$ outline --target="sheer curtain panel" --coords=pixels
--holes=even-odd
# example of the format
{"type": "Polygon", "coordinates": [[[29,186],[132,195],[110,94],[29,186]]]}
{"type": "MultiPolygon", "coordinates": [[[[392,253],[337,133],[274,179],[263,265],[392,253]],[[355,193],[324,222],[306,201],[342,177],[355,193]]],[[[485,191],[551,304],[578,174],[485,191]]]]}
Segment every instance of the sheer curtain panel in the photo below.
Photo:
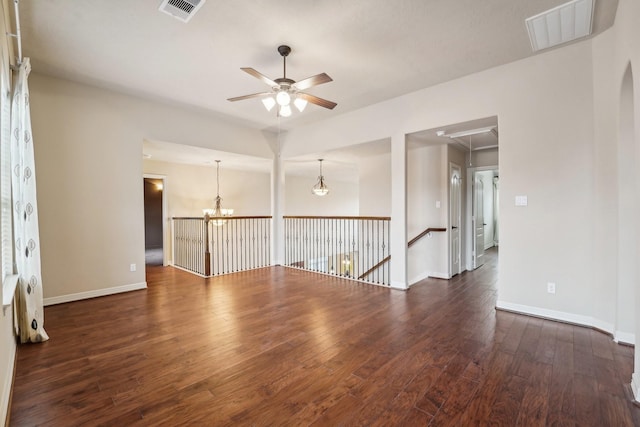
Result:
{"type": "Polygon", "coordinates": [[[24,58],[18,70],[13,93],[11,116],[11,157],[13,216],[16,267],[19,278],[16,300],[16,314],[18,318],[19,337],[22,343],[48,341],[48,336],[44,329],[43,297],[41,273],[40,248],[33,140],[32,139],[29,101],[28,78],[31,69],[29,58],[24,58]]]}

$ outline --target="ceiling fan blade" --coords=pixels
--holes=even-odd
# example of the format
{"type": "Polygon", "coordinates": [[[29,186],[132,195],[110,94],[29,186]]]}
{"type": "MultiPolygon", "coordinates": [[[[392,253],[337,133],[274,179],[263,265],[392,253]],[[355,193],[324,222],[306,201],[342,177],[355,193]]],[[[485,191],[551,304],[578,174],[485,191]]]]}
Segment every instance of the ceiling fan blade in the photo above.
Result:
{"type": "Polygon", "coordinates": [[[291,85],[298,90],[304,90],[309,88],[315,86],[333,81],[332,78],[325,73],[323,73],[304,79],[291,85]]]}
{"type": "Polygon", "coordinates": [[[332,109],[336,106],[337,106],[337,103],[312,95],[305,93],[300,92],[296,95],[309,102],[314,104],[325,108],[332,109]]]}
{"type": "Polygon", "coordinates": [[[257,78],[272,87],[279,86],[278,83],[267,77],[261,73],[252,68],[247,67],[245,68],[241,68],[241,70],[257,78]]]}
{"type": "Polygon", "coordinates": [[[236,97],[227,99],[229,100],[227,101],[233,101],[231,102],[238,101],[253,98],[255,98],[272,95],[274,94],[270,92],[260,92],[262,93],[257,93],[236,97]]]}

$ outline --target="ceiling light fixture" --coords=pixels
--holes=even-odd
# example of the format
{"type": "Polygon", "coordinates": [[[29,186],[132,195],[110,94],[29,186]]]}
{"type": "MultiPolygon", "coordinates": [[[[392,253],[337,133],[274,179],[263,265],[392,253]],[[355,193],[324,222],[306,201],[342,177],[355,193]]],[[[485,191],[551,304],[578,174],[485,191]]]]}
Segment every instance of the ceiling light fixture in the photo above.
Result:
{"type": "Polygon", "coordinates": [[[496,126],[490,126],[481,128],[474,129],[461,131],[449,134],[445,134],[439,135],[437,136],[442,136],[452,138],[458,138],[468,136],[481,134],[490,132],[494,130],[496,126]]]}
{"type": "Polygon", "coordinates": [[[205,221],[210,221],[216,226],[221,226],[226,223],[226,219],[223,218],[227,217],[232,216],[234,211],[233,209],[223,209],[221,204],[222,200],[219,194],[219,182],[220,164],[221,160],[216,160],[217,166],[216,177],[217,191],[217,195],[215,199],[215,209],[203,209],[203,213],[205,217],[205,221]]]}
{"type": "Polygon", "coordinates": [[[322,172],[322,163],[324,159],[318,159],[320,166],[320,174],[318,178],[318,182],[316,183],[312,189],[313,194],[314,194],[318,196],[324,196],[329,193],[329,190],[324,181],[324,178],[322,172]]]}
{"type": "Polygon", "coordinates": [[[276,101],[281,107],[283,106],[287,106],[289,105],[291,100],[291,96],[289,94],[286,90],[281,90],[277,93],[276,97],[276,101]]]}
{"type": "Polygon", "coordinates": [[[272,97],[269,97],[262,99],[262,102],[265,107],[268,110],[266,111],[271,111],[276,104],[276,100],[272,97]]]}
{"type": "Polygon", "coordinates": [[[590,35],[592,31],[594,0],[573,0],[529,18],[525,20],[530,39],[531,45],[534,52],[572,41],[590,35]]]}
{"type": "Polygon", "coordinates": [[[294,104],[299,111],[299,112],[303,112],[309,102],[299,97],[296,97],[294,104]]]}
{"type": "Polygon", "coordinates": [[[329,109],[335,108],[336,103],[307,93],[303,91],[312,87],[332,81],[331,77],[324,73],[318,74],[307,78],[297,82],[287,77],[286,70],[286,61],[287,57],[291,52],[291,48],[286,45],[280,45],[277,50],[283,59],[283,77],[272,80],[261,73],[252,68],[246,67],[240,69],[257,78],[271,87],[271,91],[251,94],[227,99],[231,102],[260,97],[267,111],[271,111],[276,104],[278,105],[277,113],[279,117],[289,117],[292,111],[291,106],[292,101],[300,113],[304,110],[309,102],[313,104],[329,109]]]}
{"type": "Polygon", "coordinates": [[[289,105],[283,105],[285,106],[281,106],[279,110],[279,115],[283,117],[287,117],[291,116],[292,113],[291,108],[289,105]]]}

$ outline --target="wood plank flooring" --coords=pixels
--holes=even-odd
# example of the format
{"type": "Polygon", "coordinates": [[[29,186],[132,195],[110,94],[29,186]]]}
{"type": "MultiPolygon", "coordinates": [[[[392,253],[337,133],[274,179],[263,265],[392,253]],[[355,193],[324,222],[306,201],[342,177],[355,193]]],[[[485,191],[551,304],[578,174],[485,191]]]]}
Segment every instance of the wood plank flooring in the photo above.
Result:
{"type": "Polygon", "coordinates": [[[496,251],[490,251],[486,266],[450,280],[426,280],[403,292],[280,267],[274,267],[205,280],[169,267],[151,267],[147,269],[149,289],[45,308],[46,328],[52,340],[43,344],[19,346],[10,422],[11,426],[138,425],[282,425],[453,426],[482,425],[531,426],[640,426],[640,409],[632,403],[628,386],[633,368],[633,348],[614,344],[609,336],[589,329],[495,310],[497,266],[496,251]]]}

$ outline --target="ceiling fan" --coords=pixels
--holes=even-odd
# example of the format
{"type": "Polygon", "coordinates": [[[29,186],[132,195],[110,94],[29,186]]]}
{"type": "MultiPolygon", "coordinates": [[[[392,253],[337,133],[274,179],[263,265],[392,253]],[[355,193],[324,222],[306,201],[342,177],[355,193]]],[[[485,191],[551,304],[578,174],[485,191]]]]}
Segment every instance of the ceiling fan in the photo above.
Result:
{"type": "Polygon", "coordinates": [[[291,51],[291,47],[284,45],[280,45],[277,50],[283,58],[283,77],[273,80],[269,78],[252,68],[240,68],[245,72],[257,78],[270,86],[272,91],[251,94],[227,99],[230,101],[236,101],[253,98],[261,98],[265,107],[269,112],[277,103],[278,107],[278,116],[287,117],[291,115],[291,101],[301,113],[309,102],[325,108],[332,109],[338,104],[301,91],[321,84],[331,82],[332,78],[325,73],[315,75],[297,82],[286,77],[286,59],[291,51]]]}

